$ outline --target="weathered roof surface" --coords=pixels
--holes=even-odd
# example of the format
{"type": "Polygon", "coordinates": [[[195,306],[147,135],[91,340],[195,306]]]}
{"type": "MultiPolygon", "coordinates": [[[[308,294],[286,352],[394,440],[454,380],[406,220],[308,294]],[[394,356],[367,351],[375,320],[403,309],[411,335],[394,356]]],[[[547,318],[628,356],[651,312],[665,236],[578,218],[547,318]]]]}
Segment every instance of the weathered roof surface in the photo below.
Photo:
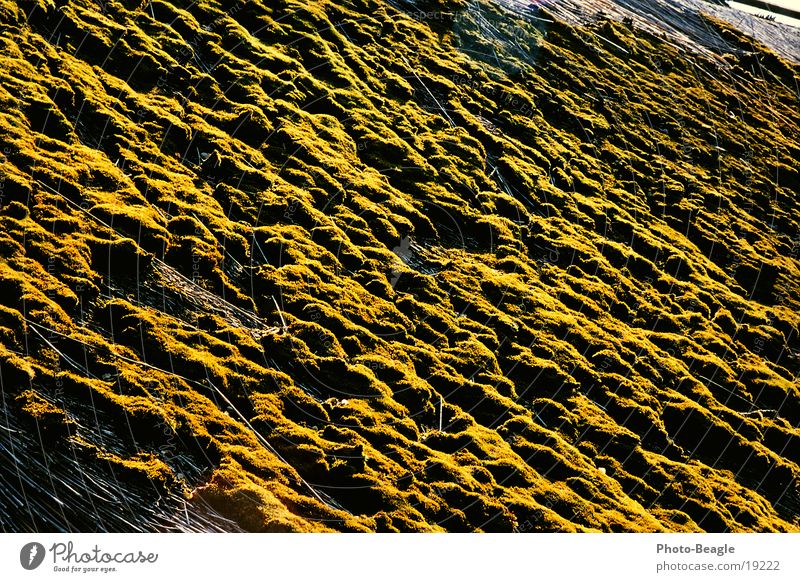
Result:
{"type": "Polygon", "coordinates": [[[800,194],[797,66],[718,18],[659,3],[591,3],[616,17],[599,19],[588,3],[553,3],[541,10],[465,0],[308,0],[69,2],[0,0],[0,530],[503,531],[800,531],[800,194]]]}
{"type": "Polygon", "coordinates": [[[578,24],[595,19],[600,15],[620,21],[630,19],[635,27],[656,34],[663,35],[671,42],[692,52],[709,56],[736,49],[724,41],[700,16],[700,12],[712,15],[728,22],[767,45],[784,57],[800,62],[800,28],[780,22],[770,21],[728,6],[723,2],[713,2],[700,0],[499,0],[499,3],[522,13],[530,13],[532,8],[543,7],[567,21],[578,24]]]}

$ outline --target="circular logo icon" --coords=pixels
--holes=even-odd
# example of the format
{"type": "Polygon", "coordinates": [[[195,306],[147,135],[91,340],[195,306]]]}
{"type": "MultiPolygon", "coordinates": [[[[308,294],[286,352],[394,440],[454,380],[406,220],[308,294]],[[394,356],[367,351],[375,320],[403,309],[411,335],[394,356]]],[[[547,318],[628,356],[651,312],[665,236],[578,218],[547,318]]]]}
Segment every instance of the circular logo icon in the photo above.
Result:
{"type": "Polygon", "coordinates": [[[20,562],[23,568],[27,570],[33,570],[39,567],[44,560],[46,552],[44,546],[37,542],[30,542],[23,546],[20,552],[20,562]]]}

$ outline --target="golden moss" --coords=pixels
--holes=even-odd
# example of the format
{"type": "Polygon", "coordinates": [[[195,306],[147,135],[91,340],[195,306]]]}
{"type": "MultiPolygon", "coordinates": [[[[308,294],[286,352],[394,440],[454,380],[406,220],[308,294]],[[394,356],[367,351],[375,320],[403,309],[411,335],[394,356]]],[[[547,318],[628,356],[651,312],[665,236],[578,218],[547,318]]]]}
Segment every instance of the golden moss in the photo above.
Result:
{"type": "MultiPolygon", "coordinates": [[[[453,19],[432,22],[397,11],[382,0],[220,4],[155,1],[141,10],[122,4],[32,2],[27,19],[15,3],[0,0],[0,130],[5,145],[0,158],[0,353],[6,406],[56,451],[72,446],[86,471],[123,475],[121,487],[144,488],[178,496],[199,512],[211,508],[247,531],[797,531],[799,464],[798,312],[798,159],[797,68],[719,20],[708,20],[727,40],[757,55],[687,58],[656,37],[607,21],[576,28],[553,21],[545,35],[530,25],[531,55],[514,54],[511,75],[464,44],[473,24],[463,2],[425,2],[426,9],[453,12],[453,19]],[[629,52],[625,54],[596,39],[597,32],[629,52]]],[[[498,30],[515,25],[496,12],[498,30]]]]}

